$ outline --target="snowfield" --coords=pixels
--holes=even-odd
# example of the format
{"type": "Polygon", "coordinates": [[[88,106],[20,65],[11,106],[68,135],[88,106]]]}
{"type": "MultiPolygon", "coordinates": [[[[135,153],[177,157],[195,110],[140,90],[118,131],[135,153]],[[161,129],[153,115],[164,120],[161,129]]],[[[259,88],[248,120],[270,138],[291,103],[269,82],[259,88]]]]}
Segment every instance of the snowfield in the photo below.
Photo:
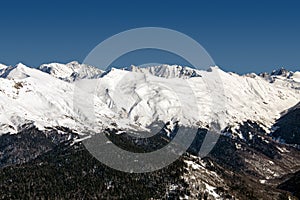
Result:
{"type": "Polygon", "coordinates": [[[291,78],[293,80],[296,82],[300,82],[300,72],[295,72],[291,78]]]}
{"type": "Polygon", "coordinates": [[[179,121],[180,124],[192,126],[204,126],[217,120],[223,129],[229,125],[234,125],[247,119],[261,123],[268,129],[282,112],[298,103],[300,99],[300,72],[294,72],[291,76],[271,75],[275,81],[271,81],[261,76],[254,74],[240,76],[233,73],[227,73],[216,67],[212,67],[207,71],[202,71],[175,65],[165,65],[142,68],[132,66],[126,69],[115,69],[105,72],[93,67],[75,62],[65,64],[52,63],[43,65],[36,69],[20,64],[13,66],[0,65],[0,133],[16,133],[24,124],[33,122],[40,130],[47,127],[62,126],[68,127],[80,133],[88,129],[95,131],[100,131],[107,127],[117,127],[121,129],[128,129],[143,130],[152,123],[156,121],[173,122],[179,121]]]}

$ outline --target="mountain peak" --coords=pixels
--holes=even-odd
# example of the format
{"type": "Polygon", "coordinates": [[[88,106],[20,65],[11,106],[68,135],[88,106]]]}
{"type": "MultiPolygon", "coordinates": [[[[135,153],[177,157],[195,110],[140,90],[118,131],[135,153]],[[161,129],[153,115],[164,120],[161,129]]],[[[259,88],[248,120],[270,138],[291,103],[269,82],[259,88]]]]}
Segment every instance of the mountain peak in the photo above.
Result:
{"type": "Polygon", "coordinates": [[[67,65],[79,65],[81,64],[77,61],[72,61],[66,64],[67,65]]]}
{"type": "Polygon", "coordinates": [[[16,68],[25,69],[23,68],[27,68],[29,67],[24,64],[20,62],[21,63],[16,64],[15,67],[16,68]]]}
{"type": "Polygon", "coordinates": [[[2,70],[6,68],[7,68],[7,66],[3,64],[0,63],[0,70],[2,70]]]}
{"type": "Polygon", "coordinates": [[[74,81],[78,79],[89,78],[97,78],[101,76],[103,72],[103,71],[97,68],[84,64],[80,64],[80,63],[76,61],[72,61],[72,62],[66,64],[56,63],[42,64],[38,69],[55,77],[59,79],[64,80],[70,82],[74,81]]]}
{"type": "Polygon", "coordinates": [[[271,82],[273,82],[277,80],[286,80],[284,79],[294,82],[300,82],[300,72],[296,71],[297,72],[293,72],[288,70],[283,67],[280,68],[275,70],[274,70],[270,73],[265,72],[263,73],[257,74],[261,77],[271,82]]]}
{"type": "Polygon", "coordinates": [[[279,76],[288,77],[292,75],[292,72],[287,70],[283,67],[280,68],[276,70],[273,70],[271,74],[273,76],[279,76]]]}
{"type": "Polygon", "coordinates": [[[25,65],[21,63],[16,64],[18,65],[6,67],[1,74],[1,77],[4,78],[19,79],[23,79],[31,76],[27,73],[27,70],[30,68],[25,65]]]}
{"type": "Polygon", "coordinates": [[[7,67],[6,65],[2,64],[0,64],[0,76],[1,78],[4,72],[7,67]]]}
{"type": "Polygon", "coordinates": [[[162,65],[157,65],[149,66],[149,65],[145,67],[141,66],[137,66],[131,65],[130,67],[126,68],[128,71],[137,72],[154,75],[155,76],[166,78],[186,78],[184,79],[195,77],[199,77],[201,76],[196,69],[195,69],[188,67],[184,67],[179,65],[175,65],[161,64],[162,65]]]}
{"type": "Polygon", "coordinates": [[[218,70],[222,70],[217,66],[210,66],[206,71],[210,72],[218,70]]]}

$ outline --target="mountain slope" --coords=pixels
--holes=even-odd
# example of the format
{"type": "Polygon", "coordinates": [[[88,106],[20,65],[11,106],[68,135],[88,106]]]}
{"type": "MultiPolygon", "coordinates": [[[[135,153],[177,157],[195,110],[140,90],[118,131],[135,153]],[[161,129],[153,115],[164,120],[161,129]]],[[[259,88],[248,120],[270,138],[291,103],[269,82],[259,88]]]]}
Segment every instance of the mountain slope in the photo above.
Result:
{"type": "MultiPolygon", "coordinates": [[[[78,115],[74,112],[73,103],[74,85],[65,81],[63,81],[52,76],[37,69],[27,67],[22,64],[19,64],[15,66],[6,68],[0,79],[0,96],[1,100],[0,105],[0,127],[1,133],[5,133],[9,132],[14,133],[18,132],[20,125],[21,127],[24,123],[33,122],[42,130],[46,127],[60,126],[71,127],[76,129],[78,115]]],[[[108,109],[103,108],[102,112],[109,113],[108,109]]],[[[102,103],[96,100],[100,106],[102,103]]]]}
{"type": "Polygon", "coordinates": [[[0,77],[1,77],[4,71],[7,67],[6,65],[0,64],[0,77]]]}
{"type": "Polygon", "coordinates": [[[300,95],[299,84],[295,78],[298,72],[293,73],[282,70],[275,74],[266,76],[251,74],[241,76],[233,73],[227,73],[215,66],[206,71],[202,71],[184,67],[163,65],[146,68],[133,68],[125,70],[113,69],[104,73],[88,66],[75,63],[68,64],[49,64],[37,69],[29,68],[22,64],[1,68],[0,78],[0,199],[48,198],[52,199],[69,198],[81,198],[168,199],[288,199],[298,197],[297,189],[298,173],[300,166],[300,154],[295,145],[288,145],[272,138],[281,138],[295,143],[297,139],[291,130],[298,130],[298,116],[300,95]],[[170,142],[180,126],[188,127],[197,130],[196,136],[191,146],[181,158],[164,169],[144,174],[129,174],[113,170],[93,158],[82,143],[79,135],[90,131],[107,136],[111,142],[126,150],[134,152],[151,152],[163,147],[170,142]],[[211,123],[216,121],[220,124],[222,132],[212,151],[205,158],[200,158],[198,154],[211,123]],[[149,126],[163,122],[163,128],[154,136],[139,139],[133,135],[142,130],[148,134],[149,126]],[[95,118],[90,122],[87,115],[91,104],[95,118]],[[78,110],[76,104],[82,104],[83,110],[78,110]],[[269,134],[269,128],[280,127],[269,134]],[[93,100],[89,106],[89,99],[93,100]]]}
{"type": "Polygon", "coordinates": [[[154,75],[155,76],[167,78],[184,78],[199,77],[200,75],[197,70],[188,67],[184,67],[177,65],[168,65],[164,64],[166,65],[161,65],[145,67],[132,66],[126,69],[133,72],[137,72],[154,75]]]}
{"type": "MultiPolygon", "coordinates": [[[[1,162],[11,162],[16,154],[17,161],[28,158],[27,151],[21,148],[31,146],[30,150],[35,150],[31,161],[24,160],[17,165],[8,164],[5,168],[0,168],[0,198],[4,199],[35,198],[91,198],[102,198],[109,199],[114,198],[135,199],[151,199],[155,198],[180,199],[283,199],[292,198],[292,194],[283,190],[294,192],[296,188],[286,180],[286,176],[299,170],[300,158],[299,150],[285,145],[276,143],[266,136],[262,130],[257,130],[249,126],[247,130],[253,133],[253,141],[247,142],[225,136],[221,136],[212,152],[206,157],[202,159],[194,155],[189,151],[172,164],[163,169],[151,173],[135,174],[122,172],[109,168],[91,156],[82,143],[73,143],[72,138],[66,139],[69,133],[69,129],[62,129],[66,134],[58,134],[56,138],[55,130],[49,130],[52,134],[45,132],[39,132],[34,126],[15,135],[5,135],[5,142],[11,145],[4,145],[10,154],[9,159],[0,159],[1,162]],[[262,147],[274,150],[274,157],[265,153],[262,147]],[[18,150],[9,152],[9,146],[18,150]],[[54,143],[51,137],[55,137],[54,143]],[[17,138],[17,142],[12,142],[17,138]],[[35,159],[34,155],[38,155],[35,159]]],[[[113,134],[113,132],[106,132],[114,143],[119,140],[118,145],[129,148],[134,141],[123,134],[113,134]]],[[[147,146],[151,151],[154,146],[147,146]]],[[[199,136],[206,132],[200,131],[199,136]]]]}
{"type": "Polygon", "coordinates": [[[297,82],[300,82],[300,72],[295,72],[291,77],[291,79],[297,82]]]}
{"type": "Polygon", "coordinates": [[[159,73],[154,76],[146,70],[155,71],[156,67],[143,70],[137,70],[138,72],[114,69],[99,77],[98,71],[86,65],[73,63],[65,65],[50,64],[38,69],[30,68],[20,64],[14,67],[6,67],[0,79],[0,95],[1,99],[0,106],[0,129],[2,133],[18,131],[18,126],[32,120],[41,130],[48,126],[65,126],[80,131],[86,129],[83,115],[74,108],[74,93],[83,90],[84,94],[92,95],[95,104],[94,110],[98,123],[88,128],[97,131],[110,126],[111,123],[116,123],[120,129],[129,129],[144,128],[156,121],[180,121],[182,125],[208,124],[217,119],[223,129],[230,125],[235,125],[248,119],[259,123],[268,128],[280,117],[280,113],[299,102],[300,94],[297,82],[286,81],[285,79],[271,83],[259,76],[241,76],[231,73],[226,73],[218,68],[213,68],[209,71],[202,71],[196,70],[197,76],[178,78],[182,72],[175,66],[167,66],[168,70],[175,69],[171,77],[169,71],[166,78],[157,76],[165,75],[159,73]],[[76,82],[70,82],[70,72],[75,69],[81,72],[76,82]],[[89,91],[81,88],[77,85],[97,86],[95,91],[89,91]],[[46,66],[52,66],[51,70],[44,73],[46,66]],[[211,92],[210,88],[215,88],[216,91],[211,92]],[[192,95],[191,98],[185,98],[186,95],[192,95]],[[180,109],[183,104],[185,110],[180,109]],[[71,70],[65,74],[66,69],[71,70]]]}
{"type": "Polygon", "coordinates": [[[78,62],[74,61],[66,64],[55,63],[45,64],[41,65],[38,69],[44,72],[48,73],[57,78],[67,81],[71,82],[77,80],[77,79],[90,78],[98,78],[102,76],[103,71],[97,68],[83,64],[79,64],[78,62]]]}
{"type": "Polygon", "coordinates": [[[300,145],[300,103],[298,103],[298,104],[288,110],[282,117],[278,119],[274,126],[275,131],[271,135],[282,142],[285,142],[289,144],[293,144],[300,145]]]}

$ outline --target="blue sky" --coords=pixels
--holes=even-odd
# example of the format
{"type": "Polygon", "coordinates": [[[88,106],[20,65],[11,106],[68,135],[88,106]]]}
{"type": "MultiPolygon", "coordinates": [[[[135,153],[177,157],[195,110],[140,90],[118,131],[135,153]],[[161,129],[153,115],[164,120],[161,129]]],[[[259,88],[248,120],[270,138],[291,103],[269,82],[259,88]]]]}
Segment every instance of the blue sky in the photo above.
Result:
{"type": "Polygon", "coordinates": [[[227,71],[234,71],[239,73],[268,71],[283,66],[291,70],[300,70],[300,4],[296,1],[171,1],[81,1],[15,1],[0,1],[0,63],[13,65],[19,62],[36,67],[43,63],[54,62],[67,62],[75,60],[82,61],[85,57],[98,43],[115,34],[133,28],[149,26],[170,28],[184,33],[198,41],[210,54],[217,64],[227,71]]]}

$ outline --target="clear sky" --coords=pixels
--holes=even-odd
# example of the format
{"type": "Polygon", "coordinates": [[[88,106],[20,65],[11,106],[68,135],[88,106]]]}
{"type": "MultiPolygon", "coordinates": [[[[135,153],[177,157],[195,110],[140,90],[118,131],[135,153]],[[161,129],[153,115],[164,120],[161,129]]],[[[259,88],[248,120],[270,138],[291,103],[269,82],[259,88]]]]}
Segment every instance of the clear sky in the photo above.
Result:
{"type": "Polygon", "coordinates": [[[98,43],[115,34],[133,28],[149,26],[170,28],[184,33],[198,41],[210,54],[217,64],[223,69],[240,73],[270,71],[275,68],[283,66],[291,70],[300,70],[300,1],[217,1],[211,0],[199,1],[154,1],[131,1],[127,0],[121,1],[91,1],[87,0],[81,1],[41,1],[12,1],[0,1],[0,63],[11,65],[21,62],[27,65],[36,67],[43,63],[54,62],[67,62],[75,60],[82,61],[85,57],[98,43]]]}

